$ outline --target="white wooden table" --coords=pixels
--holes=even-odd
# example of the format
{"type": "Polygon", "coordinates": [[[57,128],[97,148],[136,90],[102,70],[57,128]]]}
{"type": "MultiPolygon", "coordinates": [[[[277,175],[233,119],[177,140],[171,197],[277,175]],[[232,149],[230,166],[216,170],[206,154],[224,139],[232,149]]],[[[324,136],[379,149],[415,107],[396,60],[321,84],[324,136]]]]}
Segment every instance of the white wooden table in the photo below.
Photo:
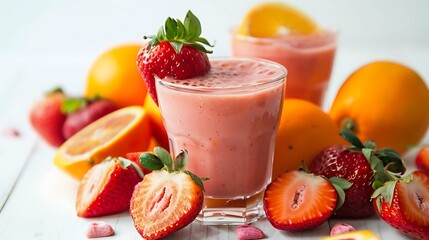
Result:
{"type": "MultiPolygon", "coordinates": [[[[15,128],[22,134],[19,138],[0,136],[0,239],[85,239],[84,230],[88,222],[100,220],[110,223],[113,227],[116,234],[108,239],[140,239],[128,212],[94,219],[85,219],[77,217],[74,210],[75,196],[79,183],[67,176],[51,163],[55,150],[39,140],[28,124],[28,110],[32,103],[53,86],[61,85],[70,93],[78,94],[82,92],[86,73],[90,59],[84,57],[59,61],[55,58],[41,60],[36,57],[22,62],[17,59],[0,59],[0,133],[6,128],[15,128]]],[[[406,63],[419,71],[425,79],[429,79],[429,49],[397,49],[391,52],[387,51],[352,49],[339,49],[331,85],[327,94],[325,110],[328,107],[341,83],[352,71],[365,63],[379,58],[395,60],[406,63]]],[[[340,220],[332,219],[321,226],[311,230],[293,233],[276,230],[264,219],[254,224],[262,229],[269,239],[315,239],[329,235],[330,227],[339,221],[349,223],[359,230],[370,229],[383,239],[409,239],[386,224],[375,215],[370,218],[361,220],[340,220]]],[[[168,239],[235,239],[235,226],[203,226],[196,221],[184,229],[168,237],[168,239]]]]}

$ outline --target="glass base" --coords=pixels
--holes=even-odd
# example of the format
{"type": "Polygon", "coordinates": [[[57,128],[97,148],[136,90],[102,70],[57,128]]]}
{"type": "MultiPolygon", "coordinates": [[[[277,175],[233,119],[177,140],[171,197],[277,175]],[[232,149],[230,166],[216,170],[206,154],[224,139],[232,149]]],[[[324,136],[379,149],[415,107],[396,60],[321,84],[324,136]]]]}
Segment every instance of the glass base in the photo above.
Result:
{"type": "Polygon", "coordinates": [[[263,192],[261,192],[251,197],[230,200],[228,199],[224,199],[204,198],[204,205],[200,213],[196,219],[204,225],[237,225],[248,224],[256,221],[265,215],[262,202],[263,192]]]}

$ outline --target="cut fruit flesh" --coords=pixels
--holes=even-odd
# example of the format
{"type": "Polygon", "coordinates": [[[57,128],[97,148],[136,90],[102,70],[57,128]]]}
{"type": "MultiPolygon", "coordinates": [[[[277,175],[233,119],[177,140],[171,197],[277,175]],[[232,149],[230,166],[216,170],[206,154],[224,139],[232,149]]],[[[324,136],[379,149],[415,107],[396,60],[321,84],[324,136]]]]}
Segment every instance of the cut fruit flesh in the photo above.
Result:
{"type": "Polygon", "coordinates": [[[107,157],[124,157],[126,153],[134,151],[139,151],[147,149],[151,137],[149,122],[149,118],[145,111],[142,107],[133,106],[120,109],[101,118],[92,123],[77,133],[69,139],[58,149],[54,159],[54,163],[69,174],[77,179],[81,179],[86,172],[94,165],[102,161],[107,157]]]}
{"type": "Polygon", "coordinates": [[[292,225],[299,228],[301,224],[305,227],[306,222],[314,219],[318,219],[322,222],[331,215],[335,207],[337,200],[337,194],[333,186],[326,180],[320,177],[309,174],[299,171],[287,172],[279,176],[275,181],[270,184],[265,193],[264,198],[265,209],[269,218],[281,229],[288,230],[290,225],[293,230],[292,225]]]}
{"type": "Polygon", "coordinates": [[[307,35],[316,32],[318,29],[316,23],[303,13],[297,9],[287,4],[274,2],[268,2],[256,6],[249,11],[237,31],[239,34],[256,37],[274,37],[280,35],[285,32],[291,35],[307,35]]]}
{"type": "Polygon", "coordinates": [[[413,180],[408,183],[400,181],[398,183],[398,193],[400,208],[404,210],[404,214],[407,219],[412,222],[416,223],[420,226],[425,226],[429,227],[429,177],[421,172],[414,172],[413,175],[413,180]]]}

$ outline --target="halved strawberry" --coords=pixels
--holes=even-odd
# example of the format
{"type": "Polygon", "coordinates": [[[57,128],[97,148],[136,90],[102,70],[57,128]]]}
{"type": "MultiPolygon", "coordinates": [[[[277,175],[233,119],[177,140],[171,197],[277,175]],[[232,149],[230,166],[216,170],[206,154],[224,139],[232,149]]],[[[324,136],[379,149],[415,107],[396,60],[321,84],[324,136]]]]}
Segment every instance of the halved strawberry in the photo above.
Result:
{"type": "Polygon", "coordinates": [[[76,201],[76,211],[78,216],[88,218],[101,216],[120,212],[128,210],[130,205],[130,201],[135,185],[141,181],[143,177],[141,170],[130,161],[122,158],[114,158],[112,159],[107,159],[101,163],[94,166],[86,173],[79,186],[76,201]]]}
{"type": "Polygon", "coordinates": [[[158,103],[156,93],[154,79],[155,74],[162,79],[169,76],[178,79],[186,79],[206,74],[210,69],[210,63],[206,53],[211,53],[212,51],[206,49],[202,44],[211,46],[205,38],[200,37],[201,31],[201,24],[197,17],[190,11],[188,11],[183,23],[178,19],[167,18],[165,25],[161,27],[156,36],[144,37],[152,39],[150,43],[147,44],[142,48],[137,57],[137,66],[151,96],[156,103],[158,103]]]}
{"type": "Polygon", "coordinates": [[[186,150],[181,152],[175,159],[174,164],[168,152],[160,147],[156,147],[154,151],[157,155],[149,153],[145,153],[140,157],[142,165],[146,168],[154,171],[145,176],[142,182],[137,185],[132,196],[130,210],[134,225],[136,229],[144,239],[159,239],[180,229],[188,225],[197,217],[203,206],[203,194],[204,188],[201,179],[196,176],[187,170],[184,170],[187,164],[187,154],[186,150]]]}
{"type": "Polygon", "coordinates": [[[144,152],[129,152],[131,153],[127,153],[125,156],[127,159],[135,163],[138,165],[145,175],[151,173],[149,172],[153,172],[152,171],[143,167],[140,163],[140,157],[144,152]]]}
{"type": "Polygon", "coordinates": [[[426,172],[429,173],[429,147],[427,146],[425,146],[421,148],[416,156],[415,162],[416,166],[418,169],[426,172]]]}
{"type": "Polygon", "coordinates": [[[285,172],[269,184],[265,192],[263,201],[264,205],[264,209],[268,220],[275,228],[282,230],[289,230],[293,231],[302,230],[318,226],[327,220],[331,215],[336,207],[338,197],[336,187],[323,177],[318,176],[301,171],[293,171],[289,172],[285,172]]]}
{"type": "Polygon", "coordinates": [[[375,210],[382,219],[391,226],[397,229],[404,234],[416,239],[429,239],[429,174],[422,171],[415,171],[403,178],[385,183],[384,186],[376,190],[373,195],[374,200],[373,202],[375,210]]]}

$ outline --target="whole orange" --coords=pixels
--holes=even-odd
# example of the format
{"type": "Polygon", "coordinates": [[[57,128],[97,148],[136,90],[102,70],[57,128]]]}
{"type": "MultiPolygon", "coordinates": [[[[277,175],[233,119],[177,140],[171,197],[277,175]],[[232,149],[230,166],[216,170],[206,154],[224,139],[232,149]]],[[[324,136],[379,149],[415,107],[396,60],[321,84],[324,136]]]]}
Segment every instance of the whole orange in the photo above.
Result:
{"type": "Polygon", "coordinates": [[[274,179],[282,173],[300,168],[303,165],[310,166],[314,158],[324,149],[330,146],[340,144],[346,144],[339,134],[339,129],[332,120],[327,113],[323,112],[321,108],[311,102],[304,100],[291,98],[284,101],[281,118],[276,140],[272,178],[274,179]]]}
{"type": "Polygon", "coordinates": [[[143,105],[147,91],[146,86],[138,71],[136,64],[136,57],[142,45],[137,44],[125,44],[110,49],[101,54],[94,62],[90,68],[86,83],[86,86],[84,95],[89,98],[97,95],[113,101],[119,108],[132,105],[143,105]]]}
{"type": "Polygon", "coordinates": [[[428,129],[429,123],[429,91],[423,79],[413,70],[408,67],[398,63],[387,61],[376,61],[366,65],[354,72],[343,84],[339,90],[329,113],[339,127],[351,130],[362,140],[374,140],[377,144],[379,148],[387,147],[392,148],[402,154],[411,146],[419,143],[428,129]]]}

